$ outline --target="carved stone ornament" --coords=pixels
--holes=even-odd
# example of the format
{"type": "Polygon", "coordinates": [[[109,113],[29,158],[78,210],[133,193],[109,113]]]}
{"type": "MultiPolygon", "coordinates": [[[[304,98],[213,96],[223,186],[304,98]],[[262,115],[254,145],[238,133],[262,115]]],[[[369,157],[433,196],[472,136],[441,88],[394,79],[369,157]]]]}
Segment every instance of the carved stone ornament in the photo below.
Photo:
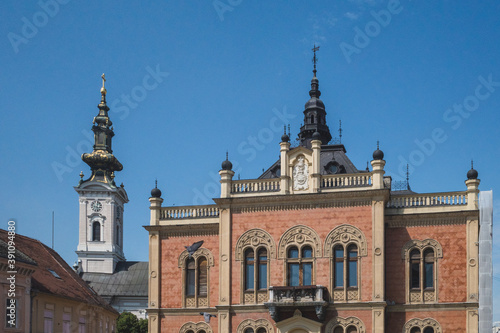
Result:
{"type": "Polygon", "coordinates": [[[443,333],[442,329],[440,325],[435,319],[429,318],[421,319],[415,318],[410,320],[404,325],[402,333],[410,333],[412,328],[417,327],[419,327],[422,331],[427,327],[431,327],[433,328],[435,333],[443,333]]]}
{"type": "Polygon", "coordinates": [[[402,251],[402,258],[406,260],[408,260],[410,251],[414,249],[419,249],[422,253],[426,248],[430,248],[434,250],[436,258],[443,258],[442,247],[440,243],[435,240],[431,239],[427,239],[425,240],[411,240],[409,241],[403,246],[402,251]]]}
{"type": "Polygon", "coordinates": [[[275,332],[272,323],[265,319],[259,319],[255,320],[251,319],[246,319],[239,324],[237,329],[237,333],[244,333],[246,329],[251,328],[252,328],[255,333],[258,329],[263,328],[265,329],[267,333],[275,332]]]}
{"type": "MultiPolygon", "coordinates": [[[[205,248],[200,248],[191,256],[196,260],[200,257],[204,257],[207,259],[209,267],[210,266],[214,266],[214,257],[210,250],[209,250],[205,248]]],[[[178,262],[178,267],[180,268],[185,266],[186,260],[189,256],[189,253],[185,250],[184,250],[179,257],[178,262]]]]}
{"type": "Polygon", "coordinates": [[[367,242],[365,237],[362,231],[355,227],[347,224],[343,224],[335,228],[330,232],[326,238],[325,243],[324,253],[325,257],[331,257],[332,255],[333,248],[337,243],[345,247],[351,244],[356,244],[359,252],[359,256],[367,256],[367,242]]]}
{"type": "Polygon", "coordinates": [[[293,170],[293,174],[294,190],[307,190],[308,188],[309,174],[309,170],[308,169],[309,167],[305,160],[304,156],[300,156],[299,158],[298,156],[298,162],[294,165],[293,170]]]}
{"type": "Polygon", "coordinates": [[[213,333],[212,329],[207,323],[203,322],[193,323],[194,322],[189,322],[185,324],[180,328],[179,333],[185,333],[191,330],[196,333],[202,330],[203,330],[207,333],[213,333]]]}
{"type": "Polygon", "coordinates": [[[235,254],[235,260],[239,261],[243,260],[244,255],[244,251],[249,247],[256,249],[261,246],[265,247],[268,251],[268,255],[270,259],[276,258],[276,245],[273,239],[269,233],[261,229],[250,229],[241,235],[237,241],[236,245],[235,254]]]}
{"type": "Polygon", "coordinates": [[[343,317],[335,317],[330,320],[326,326],[325,332],[333,332],[335,327],[339,326],[345,329],[350,326],[354,326],[357,328],[357,332],[360,333],[366,333],[366,329],[363,323],[359,318],[355,317],[341,318],[343,317]]]}
{"type": "Polygon", "coordinates": [[[314,255],[316,258],[321,257],[321,245],[318,234],[311,228],[303,225],[297,225],[287,230],[282,236],[279,242],[278,251],[278,258],[282,259],[286,258],[287,253],[286,252],[288,247],[292,245],[302,246],[303,244],[307,244],[311,246],[314,252],[314,255]]]}

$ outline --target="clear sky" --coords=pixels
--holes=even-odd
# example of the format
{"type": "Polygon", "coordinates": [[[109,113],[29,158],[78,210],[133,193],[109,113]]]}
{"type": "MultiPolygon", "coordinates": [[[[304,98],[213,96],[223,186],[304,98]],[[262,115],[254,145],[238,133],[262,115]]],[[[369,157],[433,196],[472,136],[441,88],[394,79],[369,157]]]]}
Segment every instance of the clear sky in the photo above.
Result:
{"type": "MultiPolygon", "coordinates": [[[[390,1],[368,0],[336,1],[250,1],[246,0],[134,1],[78,1],[64,0],[21,1],[5,0],[0,3],[0,103],[2,129],[0,133],[0,222],[3,229],[11,217],[17,220],[18,232],[51,245],[51,213],[55,212],[55,249],[71,264],[75,261],[78,232],[78,197],[73,188],[78,182],[80,170],[88,177],[90,170],[78,157],[92,148],[88,137],[100,98],[101,74],[106,73],[110,116],[116,130],[112,148],[125,169],[115,175],[118,184],[123,182],[131,201],[125,206],[125,253],[128,260],[147,260],[147,232],[141,227],[149,223],[149,196],[156,177],[166,205],[206,204],[219,195],[218,170],[227,150],[240,178],[255,178],[278,158],[282,124],[291,123],[292,138],[296,138],[310,87],[313,44],[320,45],[318,75],[329,126],[334,136],[342,119],[342,141],[357,169],[364,169],[378,141],[385,154],[387,175],[402,181],[407,162],[410,166],[410,185],[417,192],[465,191],[465,179],[472,158],[481,180],[480,190],[500,190],[500,179],[494,176],[500,162],[499,150],[500,98],[500,3],[496,1],[390,1]]],[[[500,245],[494,244],[494,298],[500,300],[500,245]]],[[[495,198],[496,222],[500,216],[500,200],[495,198]]],[[[500,321],[500,311],[496,305],[494,320],[500,321]]],[[[495,226],[495,239],[500,230],[495,226]]]]}

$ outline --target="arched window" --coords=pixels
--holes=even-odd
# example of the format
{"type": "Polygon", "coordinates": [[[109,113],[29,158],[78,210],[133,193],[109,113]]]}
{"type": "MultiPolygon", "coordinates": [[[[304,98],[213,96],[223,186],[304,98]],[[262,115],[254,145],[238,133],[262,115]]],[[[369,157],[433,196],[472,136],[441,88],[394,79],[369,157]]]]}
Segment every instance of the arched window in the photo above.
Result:
{"type": "Polygon", "coordinates": [[[265,319],[256,319],[258,320],[250,319],[246,319],[239,324],[236,330],[236,333],[268,333],[275,332],[271,323],[265,319]]]}
{"type": "Polygon", "coordinates": [[[101,241],[101,226],[100,222],[96,221],[92,223],[92,241],[101,241]]]}
{"type": "Polygon", "coordinates": [[[334,317],[326,324],[325,332],[330,333],[366,333],[366,329],[363,323],[359,318],[355,317],[341,318],[343,317],[334,317]]]}
{"type": "Polygon", "coordinates": [[[288,269],[287,273],[287,282],[288,286],[305,286],[312,285],[313,277],[313,249],[308,245],[304,245],[300,249],[296,246],[292,246],[288,249],[287,262],[288,269]]]}
{"type": "Polygon", "coordinates": [[[337,300],[345,300],[345,295],[349,295],[346,291],[351,291],[351,297],[347,299],[357,299],[357,297],[352,296],[354,291],[356,294],[358,287],[358,271],[359,267],[358,260],[359,260],[358,253],[358,248],[356,244],[349,244],[346,249],[341,245],[335,245],[333,252],[333,271],[332,273],[333,279],[334,297],[337,290],[337,300]]]}
{"type": "MultiPolygon", "coordinates": [[[[402,255],[406,262],[406,303],[436,303],[438,298],[437,281],[437,271],[438,259],[442,257],[442,246],[435,240],[428,239],[423,241],[417,240],[412,240],[406,243],[402,250],[402,255]]],[[[421,333],[425,332],[422,328],[421,333]]]]}
{"type": "Polygon", "coordinates": [[[311,124],[314,124],[314,115],[311,115],[311,124]]]}
{"type": "MultiPolygon", "coordinates": [[[[257,292],[263,292],[267,293],[268,272],[267,269],[268,265],[268,261],[267,248],[262,247],[256,250],[252,248],[248,248],[245,250],[244,271],[244,286],[246,294],[257,292]]],[[[254,302],[255,294],[253,298],[250,294],[247,301],[250,301],[250,297],[254,302]]]]}
{"type": "Polygon", "coordinates": [[[116,237],[115,243],[120,246],[120,228],[117,224],[116,229],[116,234],[115,239],[116,237]]]}
{"type": "Polygon", "coordinates": [[[186,292],[186,296],[200,296],[202,297],[207,296],[207,286],[208,272],[207,261],[205,257],[199,257],[197,261],[193,258],[187,259],[186,266],[186,286],[185,290],[186,292]]]}
{"type": "Polygon", "coordinates": [[[245,251],[245,290],[252,290],[254,289],[255,275],[255,266],[254,253],[253,249],[250,248],[245,251]]]}

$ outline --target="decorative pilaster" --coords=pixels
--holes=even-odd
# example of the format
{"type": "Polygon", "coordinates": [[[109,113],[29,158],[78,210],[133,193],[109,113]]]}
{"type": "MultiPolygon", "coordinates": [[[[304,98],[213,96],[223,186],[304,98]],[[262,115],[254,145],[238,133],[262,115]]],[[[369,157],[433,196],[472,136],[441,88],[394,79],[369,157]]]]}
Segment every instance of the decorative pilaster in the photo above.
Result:
{"type": "Polygon", "coordinates": [[[383,197],[373,199],[372,206],[372,237],[373,247],[372,251],[373,267],[373,301],[382,302],[385,298],[385,247],[384,216],[385,202],[383,197]]]}
{"type": "MultiPolygon", "coordinates": [[[[290,147],[290,143],[286,141],[282,141],[280,144],[280,163],[281,167],[280,186],[280,194],[289,194],[290,179],[289,170],[289,158],[288,154],[290,147]]],[[[288,135],[287,138],[288,140],[288,135]]]]}
{"type": "Polygon", "coordinates": [[[321,144],[321,140],[319,140],[320,135],[317,131],[313,136],[313,140],[311,142],[313,152],[312,157],[312,175],[311,173],[312,181],[312,194],[320,191],[321,174],[320,173],[320,158],[321,144]]]}
{"type": "MultiPolygon", "coordinates": [[[[219,237],[219,300],[219,306],[226,307],[230,306],[231,302],[231,266],[232,256],[231,247],[232,249],[231,240],[231,213],[229,207],[221,207],[220,210],[219,237]]],[[[219,333],[230,333],[231,329],[228,310],[224,309],[225,310],[219,310],[219,333]]]]}

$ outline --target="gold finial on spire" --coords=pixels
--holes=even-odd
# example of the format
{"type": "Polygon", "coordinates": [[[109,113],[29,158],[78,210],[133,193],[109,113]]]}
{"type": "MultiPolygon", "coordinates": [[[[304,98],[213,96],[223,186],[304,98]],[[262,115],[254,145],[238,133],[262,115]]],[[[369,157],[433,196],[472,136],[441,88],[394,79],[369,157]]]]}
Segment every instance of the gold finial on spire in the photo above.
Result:
{"type": "Polygon", "coordinates": [[[105,76],[104,72],[101,76],[102,80],[102,86],[101,91],[100,89],[102,95],[106,95],[107,92],[105,88],[105,84],[106,78],[105,80],[105,76]]]}

